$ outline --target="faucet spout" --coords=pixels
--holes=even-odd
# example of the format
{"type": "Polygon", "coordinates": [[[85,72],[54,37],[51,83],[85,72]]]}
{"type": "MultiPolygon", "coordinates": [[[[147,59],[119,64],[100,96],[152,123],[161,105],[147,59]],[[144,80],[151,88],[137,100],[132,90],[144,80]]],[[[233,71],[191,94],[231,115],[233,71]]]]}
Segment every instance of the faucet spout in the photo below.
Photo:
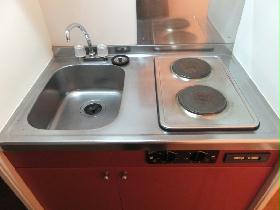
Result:
{"type": "Polygon", "coordinates": [[[66,41],[69,42],[70,42],[70,32],[71,31],[67,30],[65,32],[66,41]]]}
{"type": "Polygon", "coordinates": [[[69,42],[70,42],[71,38],[70,37],[70,33],[72,29],[76,28],[80,29],[80,30],[84,36],[87,42],[89,51],[89,54],[92,58],[95,54],[92,43],[91,39],[89,34],[85,28],[85,27],[78,23],[73,23],[69,25],[66,28],[65,33],[66,41],[69,42]]]}

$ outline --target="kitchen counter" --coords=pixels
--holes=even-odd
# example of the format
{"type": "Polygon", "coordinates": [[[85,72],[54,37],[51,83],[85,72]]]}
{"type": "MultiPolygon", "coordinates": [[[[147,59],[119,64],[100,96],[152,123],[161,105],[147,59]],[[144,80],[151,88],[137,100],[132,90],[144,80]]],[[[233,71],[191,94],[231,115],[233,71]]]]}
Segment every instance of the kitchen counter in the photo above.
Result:
{"type": "Polygon", "coordinates": [[[218,149],[279,149],[279,120],[240,64],[236,60],[232,55],[230,50],[223,46],[216,47],[206,48],[200,51],[196,49],[175,51],[157,48],[146,47],[149,50],[132,50],[128,55],[130,58],[130,64],[122,68],[125,72],[125,80],[121,106],[118,117],[110,124],[102,128],[91,130],[70,131],[56,130],[47,130],[37,129],[28,124],[27,117],[35,101],[48,81],[55,72],[64,66],[79,64],[86,65],[90,65],[109,64],[109,62],[82,62],[73,57],[72,48],[54,48],[55,56],[22,102],[3,130],[0,136],[0,146],[5,147],[18,145],[19,146],[68,146],[87,146],[91,145],[91,148],[102,149],[118,149],[122,150],[135,149],[159,148],[178,149],[209,149],[213,148],[218,149]],[[228,68],[232,78],[242,94],[260,122],[260,127],[254,131],[226,131],[166,132],[159,127],[155,84],[154,65],[154,57],[164,55],[193,56],[218,56],[228,68]]]}
{"type": "MultiPolygon", "coordinates": [[[[198,195],[213,192],[210,197],[211,203],[199,202],[202,196],[195,196],[192,200],[195,204],[190,209],[201,205],[210,206],[214,209],[225,209],[219,205],[229,204],[233,209],[242,209],[250,205],[249,209],[254,209],[261,205],[262,200],[270,195],[274,188],[278,187],[279,173],[278,161],[279,153],[279,120],[266,101],[244,70],[231,54],[231,48],[225,45],[188,45],[174,49],[167,46],[144,46],[131,47],[131,53],[126,53],[130,58],[130,64],[122,68],[125,73],[124,88],[122,94],[122,100],[117,118],[111,123],[101,128],[90,130],[50,130],[36,129],[29,124],[27,118],[35,102],[47,83],[54,73],[63,67],[71,65],[110,65],[110,62],[84,62],[74,58],[73,49],[69,48],[54,48],[54,57],[25,98],[3,130],[0,136],[0,144],[4,153],[28,186],[45,208],[64,209],[75,205],[93,209],[95,204],[100,202],[107,209],[113,208],[106,205],[120,206],[124,204],[130,209],[151,207],[152,209],[173,208],[175,203],[180,204],[185,202],[186,193],[190,193],[188,197],[194,196],[193,189],[198,189],[198,195]],[[228,69],[230,77],[260,122],[260,127],[256,130],[244,131],[216,131],[168,132],[161,129],[159,125],[158,117],[154,58],[160,56],[218,56],[228,69]],[[241,153],[241,158],[246,156],[245,162],[226,162],[228,155],[236,155],[239,159],[241,153]],[[181,157],[185,164],[174,164],[167,155],[184,154],[175,157],[181,157]],[[159,167],[148,162],[148,157],[160,162],[159,167]],[[68,198],[66,203],[57,199],[62,193],[68,198]],[[180,189],[173,192],[162,190],[161,186],[165,186],[169,189],[180,189]],[[164,179],[158,180],[160,191],[153,183],[160,177],[164,179]],[[220,192],[228,192],[226,196],[221,201],[220,192]],[[200,188],[202,182],[206,185],[211,188],[200,188]],[[271,154],[270,160],[266,161],[265,155],[271,154]],[[169,183],[171,177],[179,181],[169,183]],[[248,158],[257,157],[262,157],[256,161],[248,158]],[[162,197],[173,198],[167,199],[162,203],[162,197]],[[102,200],[105,196],[97,197],[106,193],[106,200],[102,200]],[[96,190],[101,193],[92,195],[96,190]],[[142,200],[149,201],[147,206],[142,200]],[[55,186],[55,190],[51,190],[50,186],[55,186]],[[109,198],[117,202],[108,202],[109,198]],[[214,161],[210,163],[209,156],[214,161]],[[90,189],[89,193],[83,189],[90,189]],[[70,191],[75,194],[66,194],[70,191]],[[242,200],[239,196],[242,191],[242,200]],[[216,188],[217,194],[212,190],[216,188]],[[140,190],[135,191],[135,187],[140,190]]],[[[111,57],[117,48],[111,48],[111,57]]],[[[186,205],[190,205],[188,200],[186,205]]]]}

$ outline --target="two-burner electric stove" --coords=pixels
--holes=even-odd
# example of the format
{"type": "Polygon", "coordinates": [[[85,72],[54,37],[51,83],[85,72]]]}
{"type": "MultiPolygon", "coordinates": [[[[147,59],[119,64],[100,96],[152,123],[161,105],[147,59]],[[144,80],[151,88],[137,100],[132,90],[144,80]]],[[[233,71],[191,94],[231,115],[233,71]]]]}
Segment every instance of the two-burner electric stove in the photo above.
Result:
{"type": "Polygon", "coordinates": [[[159,118],[160,125],[163,129],[172,131],[189,130],[252,130],[258,128],[259,122],[241,94],[233,80],[231,78],[227,68],[223,62],[219,57],[188,57],[169,56],[165,57],[159,57],[155,59],[155,64],[157,91],[159,118]]]}

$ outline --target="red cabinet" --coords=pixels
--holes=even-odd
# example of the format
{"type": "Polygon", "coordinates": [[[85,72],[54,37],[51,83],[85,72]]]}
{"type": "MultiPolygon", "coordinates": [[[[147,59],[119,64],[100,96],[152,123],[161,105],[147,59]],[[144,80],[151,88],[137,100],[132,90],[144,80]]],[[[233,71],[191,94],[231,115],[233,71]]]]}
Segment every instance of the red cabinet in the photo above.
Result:
{"type": "Polygon", "coordinates": [[[145,162],[144,152],[117,152],[113,153],[99,152],[50,152],[4,152],[8,157],[24,180],[44,207],[50,210],[118,210],[230,210],[245,210],[249,205],[266,178],[272,170],[274,163],[278,156],[277,151],[268,162],[249,165],[243,164],[224,164],[222,154],[215,164],[184,164],[174,165],[166,164],[152,165],[145,162]]]}
{"type": "Polygon", "coordinates": [[[125,210],[245,210],[248,206],[254,197],[262,183],[270,172],[271,168],[269,167],[262,168],[258,167],[247,168],[237,167],[191,167],[166,167],[152,168],[147,167],[145,168],[127,168],[128,176],[127,180],[121,182],[120,188],[123,204],[125,210]]]}
{"type": "Polygon", "coordinates": [[[23,179],[30,188],[45,209],[50,210],[121,210],[121,203],[118,190],[117,181],[110,173],[114,173],[113,169],[107,172],[107,169],[97,168],[18,168],[17,170],[23,179]]]}

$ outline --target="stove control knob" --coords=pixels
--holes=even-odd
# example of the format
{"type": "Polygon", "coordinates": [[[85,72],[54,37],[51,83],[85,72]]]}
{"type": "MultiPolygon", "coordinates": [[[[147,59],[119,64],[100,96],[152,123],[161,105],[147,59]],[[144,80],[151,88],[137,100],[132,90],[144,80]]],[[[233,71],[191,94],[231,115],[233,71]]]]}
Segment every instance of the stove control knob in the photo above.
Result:
{"type": "Polygon", "coordinates": [[[175,161],[176,157],[176,153],[171,151],[158,151],[154,152],[151,152],[147,153],[147,161],[150,163],[171,163],[175,161]]]}
{"type": "Polygon", "coordinates": [[[196,162],[203,162],[207,156],[207,153],[203,151],[199,151],[191,153],[190,158],[191,161],[196,162]]]}
{"type": "Polygon", "coordinates": [[[168,151],[167,154],[167,161],[169,162],[171,162],[175,161],[176,157],[176,153],[171,151],[168,151]]]}

